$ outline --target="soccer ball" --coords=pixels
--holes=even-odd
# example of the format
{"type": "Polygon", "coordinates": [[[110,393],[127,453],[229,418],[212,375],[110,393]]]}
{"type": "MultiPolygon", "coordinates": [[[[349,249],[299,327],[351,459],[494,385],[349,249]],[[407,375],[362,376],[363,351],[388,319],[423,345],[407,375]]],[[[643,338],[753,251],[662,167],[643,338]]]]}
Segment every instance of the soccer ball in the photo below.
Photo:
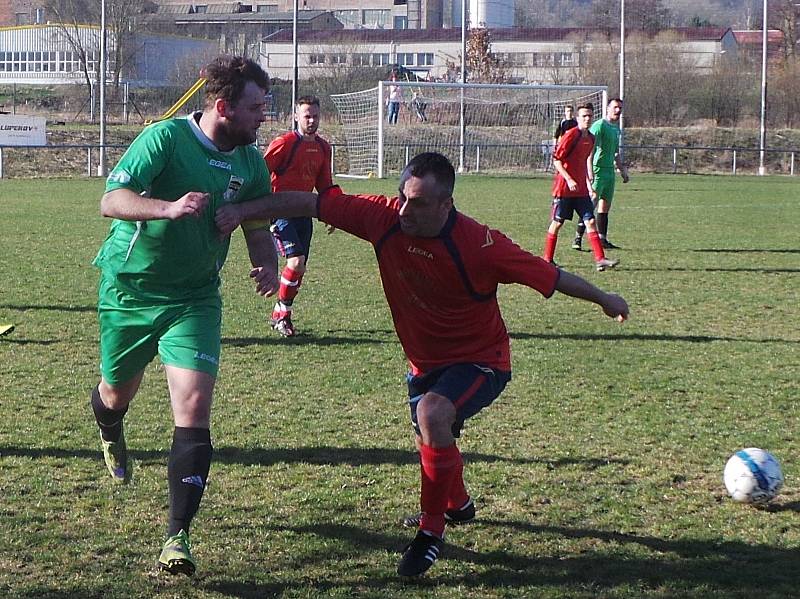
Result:
{"type": "Polygon", "coordinates": [[[734,501],[747,503],[765,504],[775,497],[782,486],[784,481],[780,465],[776,458],[768,452],[758,448],[748,448],[735,452],[727,462],[724,471],[724,483],[728,492],[734,501]]]}

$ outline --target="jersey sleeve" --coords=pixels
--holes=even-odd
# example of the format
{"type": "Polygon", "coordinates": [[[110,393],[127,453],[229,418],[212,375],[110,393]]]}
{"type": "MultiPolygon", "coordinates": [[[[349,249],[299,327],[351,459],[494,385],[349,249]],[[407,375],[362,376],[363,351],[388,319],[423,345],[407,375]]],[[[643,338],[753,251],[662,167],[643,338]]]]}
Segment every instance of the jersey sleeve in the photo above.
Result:
{"type": "Polygon", "coordinates": [[[274,139],[269,145],[264,155],[264,159],[270,173],[274,176],[279,169],[283,160],[283,150],[286,146],[284,137],[281,136],[274,139]]]}
{"type": "Polygon", "coordinates": [[[580,134],[580,130],[576,127],[574,127],[565,132],[562,136],[553,154],[553,159],[561,161],[571,152],[576,142],[576,136],[580,134]]]}
{"type": "Polygon", "coordinates": [[[331,167],[332,153],[330,144],[323,142],[322,144],[323,156],[322,164],[317,175],[315,186],[317,192],[321,193],[335,185],[333,183],[331,172],[332,168],[331,167]]]}
{"type": "MultiPolygon", "coordinates": [[[[258,152],[254,148],[250,161],[252,168],[252,176],[246,188],[236,201],[250,201],[267,195],[271,195],[272,189],[269,172],[267,165],[258,152]]],[[[271,221],[258,219],[256,220],[246,220],[241,223],[242,229],[246,230],[250,230],[268,227],[271,221]]]]}
{"type": "Polygon", "coordinates": [[[375,244],[392,225],[398,221],[398,210],[396,198],[391,199],[384,196],[358,195],[350,195],[338,193],[321,194],[318,203],[318,216],[319,220],[375,244]]]}
{"type": "Polygon", "coordinates": [[[175,146],[175,136],[171,127],[162,125],[154,125],[147,128],[137,136],[108,176],[105,188],[106,192],[122,188],[132,190],[139,194],[150,190],[152,183],[164,169],[173,153],[175,146]]]}
{"type": "Polygon", "coordinates": [[[494,271],[498,283],[508,284],[515,283],[527,286],[535,290],[548,299],[555,292],[560,273],[558,269],[553,265],[525,250],[501,232],[496,230],[487,228],[487,240],[492,239],[492,244],[486,248],[488,252],[486,258],[488,263],[494,271]]]}

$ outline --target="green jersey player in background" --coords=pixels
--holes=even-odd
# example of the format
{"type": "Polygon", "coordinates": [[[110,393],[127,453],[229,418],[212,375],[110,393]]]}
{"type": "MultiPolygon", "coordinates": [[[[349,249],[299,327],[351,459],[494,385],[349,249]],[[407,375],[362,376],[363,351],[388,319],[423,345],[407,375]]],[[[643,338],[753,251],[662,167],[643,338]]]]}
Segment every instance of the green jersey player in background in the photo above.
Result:
{"type": "MultiPolygon", "coordinates": [[[[605,118],[597,121],[590,127],[590,132],[595,136],[595,147],[593,157],[593,171],[592,196],[595,206],[597,228],[603,249],[619,249],[607,238],[608,228],[608,216],[614,196],[615,182],[615,168],[620,172],[623,183],[627,183],[629,179],[627,169],[619,156],[620,134],[620,119],[623,105],[623,101],[619,98],[612,98],[607,105],[605,118]]],[[[585,231],[585,225],[581,220],[576,229],[576,236],[573,242],[572,248],[580,251],[582,238],[585,231]]]]}
{"type": "MultiPolygon", "coordinates": [[[[169,518],[167,538],[157,562],[159,569],[173,573],[194,574],[195,564],[190,551],[189,526],[203,495],[211,462],[210,411],[220,356],[221,328],[220,270],[226,258],[230,237],[221,235],[214,223],[215,211],[224,203],[249,201],[263,196],[270,191],[269,173],[255,143],[257,130],[264,120],[268,75],[253,61],[236,57],[220,57],[206,66],[205,110],[185,117],[149,125],[134,141],[109,175],[101,202],[101,215],[113,218],[110,232],[93,263],[101,270],[98,308],[102,378],[91,394],[91,403],[100,431],[105,462],[114,482],[126,483],[132,473],[123,428],[123,418],[142,381],[145,367],[158,353],[166,374],[175,428],[168,462],[169,518]]],[[[277,258],[266,223],[251,223],[245,232],[258,294],[269,296],[277,290],[277,258]]]]}

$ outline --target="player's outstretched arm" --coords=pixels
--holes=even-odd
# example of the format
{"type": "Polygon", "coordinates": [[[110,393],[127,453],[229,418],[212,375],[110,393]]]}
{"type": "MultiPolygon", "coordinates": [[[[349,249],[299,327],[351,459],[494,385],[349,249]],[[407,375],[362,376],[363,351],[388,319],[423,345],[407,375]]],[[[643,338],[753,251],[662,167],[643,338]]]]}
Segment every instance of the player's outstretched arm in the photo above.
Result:
{"type": "Polygon", "coordinates": [[[141,221],[161,219],[175,220],[188,215],[198,219],[209,203],[209,194],[200,192],[188,192],[176,201],[169,201],[145,197],[130,189],[120,188],[105,193],[101,200],[101,216],[131,221],[141,221]]]}
{"type": "Polygon", "coordinates": [[[215,222],[217,227],[223,235],[229,234],[245,220],[270,220],[276,218],[315,217],[317,209],[317,194],[305,192],[285,191],[275,193],[261,198],[245,202],[226,204],[217,209],[215,216],[215,222]]]}
{"type": "Polygon", "coordinates": [[[595,303],[601,307],[606,315],[620,322],[627,320],[629,311],[626,301],[619,295],[605,292],[578,276],[562,270],[555,289],[561,293],[595,303]]]}
{"type": "Polygon", "coordinates": [[[280,283],[277,272],[278,264],[277,254],[270,231],[265,227],[249,229],[243,229],[252,268],[249,274],[256,284],[256,293],[268,298],[278,291],[280,283]]]}

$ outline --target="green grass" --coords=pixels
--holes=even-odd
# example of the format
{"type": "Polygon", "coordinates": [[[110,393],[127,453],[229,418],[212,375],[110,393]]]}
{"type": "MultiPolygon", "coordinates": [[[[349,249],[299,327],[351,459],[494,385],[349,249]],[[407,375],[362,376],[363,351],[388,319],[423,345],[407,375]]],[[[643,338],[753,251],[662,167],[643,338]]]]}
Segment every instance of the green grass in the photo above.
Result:
{"type": "MultiPolygon", "coordinates": [[[[402,582],[394,575],[399,550],[410,536],[398,519],[418,508],[418,473],[404,398],[405,364],[383,299],[371,247],[342,233],[318,234],[295,316],[303,336],[287,341],[276,338],[264,323],[270,305],[252,292],[243,240],[237,232],[224,277],[223,359],[212,421],[216,453],[209,488],[192,531],[199,574],[192,580],[158,577],[153,567],[166,528],[166,463],[172,428],[163,370],[153,362],[125,423],[137,469],[134,484],[118,489],[105,474],[87,394],[98,378],[93,257],[109,226],[98,214],[100,181],[18,180],[0,183],[1,322],[13,322],[17,329],[0,342],[0,597],[546,597],[795,597],[800,559],[800,511],[797,391],[800,355],[800,267],[796,219],[797,181],[787,178],[635,176],[629,185],[619,187],[609,237],[623,247],[619,270],[596,274],[589,254],[570,251],[571,227],[565,227],[556,257],[563,267],[625,296],[631,305],[631,321],[619,326],[591,305],[561,296],[546,301],[525,287],[503,287],[500,300],[513,342],[515,377],[498,402],[469,422],[460,444],[467,464],[466,479],[480,509],[477,524],[450,530],[443,559],[420,582],[402,582]],[[788,482],[768,510],[739,505],[727,499],[720,478],[729,454],[744,446],[762,446],[779,456],[788,482]]],[[[456,184],[457,205],[466,213],[506,231],[523,246],[540,252],[548,217],[550,180],[465,177],[456,184]]],[[[344,181],[346,190],[392,193],[394,181],[344,181]]]]}

